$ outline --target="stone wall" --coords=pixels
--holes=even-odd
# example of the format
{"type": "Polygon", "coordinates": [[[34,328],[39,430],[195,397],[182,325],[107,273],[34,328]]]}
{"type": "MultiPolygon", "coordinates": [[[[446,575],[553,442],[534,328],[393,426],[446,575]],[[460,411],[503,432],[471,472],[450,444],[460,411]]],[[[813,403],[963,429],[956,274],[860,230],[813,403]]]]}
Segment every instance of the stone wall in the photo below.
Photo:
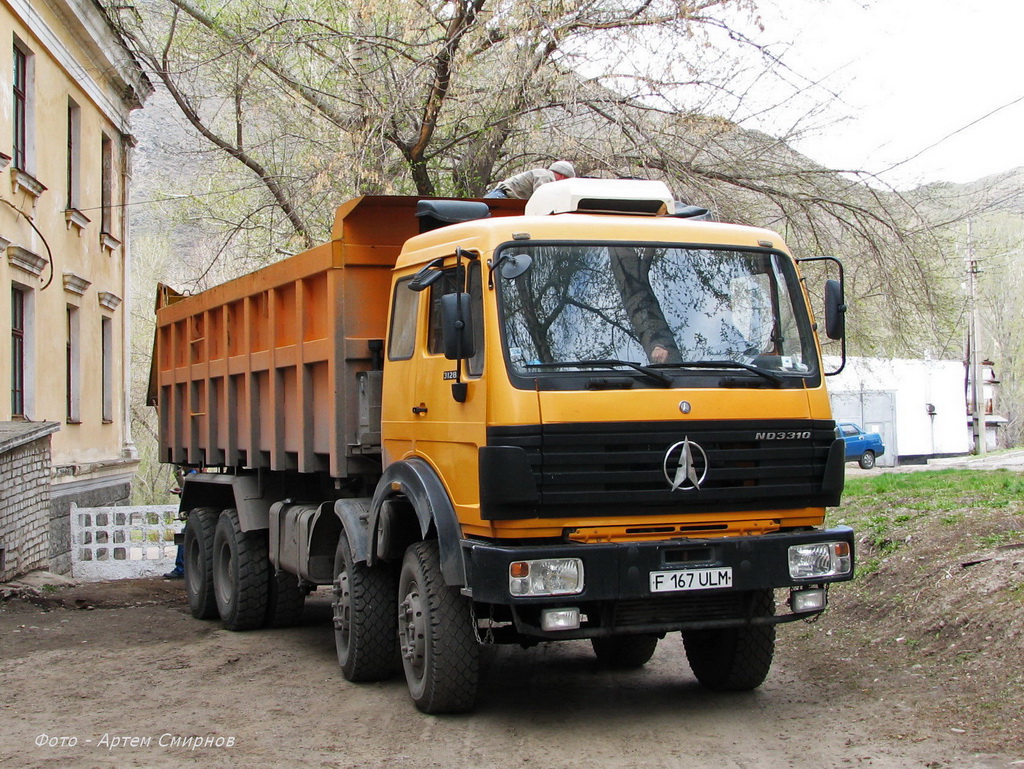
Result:
{"type": "Polygon", "coordinates": [[[49,567],[50,538],[50,490],[51,470],[50,435],[59,427],[54,423],[28,423],[0,422],[0,582],[7,581],[30,571],[49,567]]]}

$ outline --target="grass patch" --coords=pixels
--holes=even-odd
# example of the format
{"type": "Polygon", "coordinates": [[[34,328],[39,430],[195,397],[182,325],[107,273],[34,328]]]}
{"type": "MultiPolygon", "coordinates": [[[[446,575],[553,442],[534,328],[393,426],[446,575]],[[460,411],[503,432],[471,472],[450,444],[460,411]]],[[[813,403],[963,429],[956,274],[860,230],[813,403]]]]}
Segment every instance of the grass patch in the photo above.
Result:
{"type": "Polygon", "coordinates": [[[947,499],[962,499],[964,495],[990,496],[992,502],[1004,502],[1021,496],[1024,492],[1024,475],[1003,469],[990,471],[963,469],[947,469],[949,470],[902,473],[881,473],[875,476],[847,479],[846,492],[852,496],[899,494],[919,498],[924,494],[937,496],[936,501],[947,499]]]}
{"type": "Polygon", "coordinates": [[[1024,531],[1016,530],[1009,530],[1011,531],[1000,532],[983,535],[979,537],[980,544],[986,547],[995,547],[1013,542],[1024,541],[1024,531]]]}
{"type": "MultiPolygon", "coordinates": [[[[1024,474],[1004,470],[986,471],[959,469],[948,470],[904,473],[887,473],[847,480],[842,506],[831,514],[855,529],[871,548],[870,557],[883,558],[899,549],[918,524],[934,521],[946,527],[970,527],[981,546],[990,547],[1024,539],[1024,530],[985,531],[985,513],[1024,514],[1024,474]]],[[[861,573],[871,571],[869,562],[862,562],[861,573]]]]}
{"type": "Polygon", "coordinates": [[[957,469],[903,473],[887,473],[874,476],[848,479],[846,483],[842,511],[858,515],[876,511],[880,508],[900,508],[898,515],[907,515],[907,510],[933,511],[959,510],[966,507],[999,510],[1021,506],[1024,495],[1024,475],[1003,470],[988,471],[957,469]]]}

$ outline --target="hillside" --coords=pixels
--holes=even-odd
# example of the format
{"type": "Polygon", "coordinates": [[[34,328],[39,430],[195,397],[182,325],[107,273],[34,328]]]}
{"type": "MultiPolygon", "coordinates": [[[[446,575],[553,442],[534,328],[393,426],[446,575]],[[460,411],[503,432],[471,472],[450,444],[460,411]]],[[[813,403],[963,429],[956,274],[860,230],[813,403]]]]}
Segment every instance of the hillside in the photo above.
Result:
{"type": "MultiPolygon", "coordinates": [[[[858,534],[858,573],[854,583],[835,587],[830,594],[832,608],[797,638],[809,656],[819,651],[817,666],[831,666],[839,682],[868,691],[897,710],[906,706],[936,723],[937,731],[958,734],[975,750],[1024,750],[1024,671],[1018,663],[1024,643],[1024,474],[1006,471],[947,470],[926,472],[877,474],[848,481],[842,506],[831,513],[831,522],[851,525],[858,534]]],[[[899,733],[902,724],[896,719],[891,728],[899,733]]]]}

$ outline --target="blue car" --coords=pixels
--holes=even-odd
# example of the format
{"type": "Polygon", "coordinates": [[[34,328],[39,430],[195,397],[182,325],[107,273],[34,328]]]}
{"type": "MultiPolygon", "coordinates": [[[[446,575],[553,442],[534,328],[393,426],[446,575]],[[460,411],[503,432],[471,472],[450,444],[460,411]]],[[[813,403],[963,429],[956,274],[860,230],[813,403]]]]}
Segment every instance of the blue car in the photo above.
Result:
{"type": "Polygon", "coordinates": [[[876,457],[884,454],[884,445],[880,435],[876,433],[867,433],[858,424],[847,422],[839,422],[836,428],[836,436],[844,440],[846,452],[845,457],[847,461],[857,460],[862,469],[872,469],[875,465],[876,457]]]}

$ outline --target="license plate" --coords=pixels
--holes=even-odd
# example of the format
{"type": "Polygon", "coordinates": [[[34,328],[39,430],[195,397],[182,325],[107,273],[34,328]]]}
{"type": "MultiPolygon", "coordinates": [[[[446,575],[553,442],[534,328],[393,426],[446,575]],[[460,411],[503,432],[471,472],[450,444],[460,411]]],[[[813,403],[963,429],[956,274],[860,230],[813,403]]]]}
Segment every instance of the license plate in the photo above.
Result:
{"type": "Polygon", "coordinates": [[[650,572],[650,592],[668,592],[728,588],[732,588],[732,567],[726,567],[650,572]]]}

